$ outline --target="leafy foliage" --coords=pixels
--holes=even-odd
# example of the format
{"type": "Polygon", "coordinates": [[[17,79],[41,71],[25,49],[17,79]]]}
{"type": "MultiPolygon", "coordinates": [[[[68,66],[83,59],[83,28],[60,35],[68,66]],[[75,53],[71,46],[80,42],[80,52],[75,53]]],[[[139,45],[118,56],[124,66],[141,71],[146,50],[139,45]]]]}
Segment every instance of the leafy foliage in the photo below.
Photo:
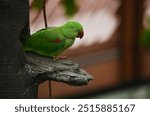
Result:
{"type": "MultiPolygon", "coordinates": [[[[66,16],[70,17],[74,15],[78,10],[78,6],[76,0],[61,0],[61,3],[64,7],[65,12],[66,16]]],[[[44,4],[43,0],[34,0],[32,4],[32,8],[34,8],[38,10],[41,10],[43,6],[43,2],[44,4]]]]}
{"type": "Polygon", "coordinates": [[[41,10],[43,6],[43,2],[44,4],[43,0],[34,0],[32,4],[32,8],[34,8],[38,10],[41,10]]]}
{"type": "Polygon", "coordinates": [[[145,29],[142,34],[140,40],[140,45],[144,47],[150,48],[150,17],[148,17],[147,20],[148,28],[145,29]]]}
{"type": "Polygon", "coordinates": [[[77,3],[76,4],[75,0],[62,0],[62,5],[64,6],[66,15],[70,17],[71,16],[72,16],[77,12],[78,8],[77,3]]]}

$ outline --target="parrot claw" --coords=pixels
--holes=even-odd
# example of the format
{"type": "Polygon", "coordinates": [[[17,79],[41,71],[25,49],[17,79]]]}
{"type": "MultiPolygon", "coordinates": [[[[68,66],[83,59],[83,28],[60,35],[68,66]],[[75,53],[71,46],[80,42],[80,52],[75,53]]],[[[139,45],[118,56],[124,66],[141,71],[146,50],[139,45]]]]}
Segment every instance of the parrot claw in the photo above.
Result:
{"type": "Polygon", "coordinates": [[[55,61],[63,59],[67,59],[67,56],[62,56],[58,57],[52,60],[55,61]]]}

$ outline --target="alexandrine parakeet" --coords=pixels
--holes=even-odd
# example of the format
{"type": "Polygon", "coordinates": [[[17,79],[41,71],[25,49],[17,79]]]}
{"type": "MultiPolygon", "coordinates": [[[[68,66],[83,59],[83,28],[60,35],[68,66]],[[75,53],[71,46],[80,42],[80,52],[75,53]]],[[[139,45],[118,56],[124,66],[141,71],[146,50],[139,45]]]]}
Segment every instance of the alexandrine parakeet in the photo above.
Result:
{"type": "Polygon", "coordinates": [[[38,31],[33,34],[23,42],[23,47],[25,51],[33,52],[34,53],[44,56],[53,57],[51,58],[56,58],[63,52],[68,48],[74,44],[75,38],[82,38],[84,34],[82,25],[79,23],[74,21],[70,21],[59,27],[50,27],[42,29],[38,31]]]}

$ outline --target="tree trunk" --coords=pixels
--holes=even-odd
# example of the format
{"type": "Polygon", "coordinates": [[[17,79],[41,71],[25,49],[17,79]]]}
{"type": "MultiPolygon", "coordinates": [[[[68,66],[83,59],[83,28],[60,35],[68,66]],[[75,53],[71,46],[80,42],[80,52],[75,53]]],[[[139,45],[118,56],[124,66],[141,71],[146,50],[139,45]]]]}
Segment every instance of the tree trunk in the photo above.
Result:
{"type": "Polygon", "coordinates": [[[38,85],[44,81],[49,80],[59,81],[64,82],[71,85],[85,85],[89,82],[88,81],[92,79],[92,77],[82,70],[75,64],[67,60],[64,62],[65,61],[54,62],[54,61],[47,58],[41,58],[40,56],[34,55],[28,54],[30,55],[24,53],[21,45],[21,41],[24,41],[26,37],[30,36],[29,29],[29,1],[27,0],[1,0],[0,3],[0,58],[0,98],[37,98],[38,86],[38,85]]]}
{"type": "Polygon", "coordinates": [[[27,92],[29,93],[25,95],[22,94],[30,82],[28,82],[26,76],[25,78],[24,69],[25,59],[21,46],[20,38],[24,39],[29,33],[28,29],[29,11],[29,1],[27,0],[1,0],[0,3],[0,15],[1,13],[0,20],[0,66],[0,98],[36,98],[37,94],[37,86],[31,88],[33,89],[27,92]]]}

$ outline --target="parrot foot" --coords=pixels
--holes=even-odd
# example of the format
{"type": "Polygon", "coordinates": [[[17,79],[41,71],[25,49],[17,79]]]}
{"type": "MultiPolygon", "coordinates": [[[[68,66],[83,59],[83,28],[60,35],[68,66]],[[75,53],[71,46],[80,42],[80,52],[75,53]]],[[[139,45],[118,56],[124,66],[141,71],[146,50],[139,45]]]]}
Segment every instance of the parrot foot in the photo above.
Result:
{"type": "Polygon", "coordinates": [[[58,57],[52,60],[54,61],[63,59],[67,59],[67,56],[62,56],[58,57]]]}

